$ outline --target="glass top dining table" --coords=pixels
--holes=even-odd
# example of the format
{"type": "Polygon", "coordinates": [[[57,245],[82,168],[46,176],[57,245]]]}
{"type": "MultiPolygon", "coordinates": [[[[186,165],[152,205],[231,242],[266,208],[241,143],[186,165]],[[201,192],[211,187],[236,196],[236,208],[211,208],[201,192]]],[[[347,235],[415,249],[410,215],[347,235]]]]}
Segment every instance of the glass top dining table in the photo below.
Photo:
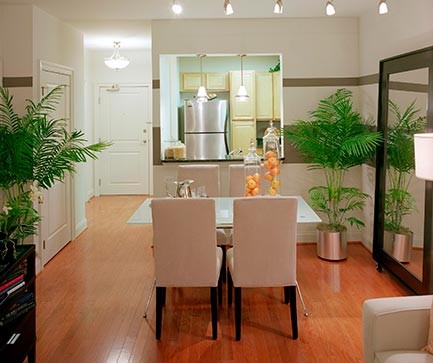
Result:
{"type": "MultiPolygon", "coordinates": [[[[215,200],[216,218],[216,224],[218,228],[231,228],[233,224],[233,200],[237,198],[229,197],[219,197],[217,198],[211,198],[215,200]]],[[[292,196],[298,200],[297,223],[317,223],[322,222],[320,218],[301,196],[292,196]]],[[[144,202],[136,211],[127,222],[129,224],[152,224],[151,202],[153,198],[147,198],[144,202]]]]}

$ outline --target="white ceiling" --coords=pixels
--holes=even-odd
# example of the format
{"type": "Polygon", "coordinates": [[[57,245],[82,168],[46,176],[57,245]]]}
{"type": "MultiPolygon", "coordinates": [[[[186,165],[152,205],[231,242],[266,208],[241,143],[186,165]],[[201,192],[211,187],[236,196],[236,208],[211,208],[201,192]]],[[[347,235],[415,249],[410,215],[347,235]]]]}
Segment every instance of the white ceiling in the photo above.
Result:
{"type": "MultiPolygon", "coordinates": [[[[174,16],[171,10],[172,0],[49,0],[0,0],[0,2],[11,3],[32,3],[58,18],[71,21],[90,20],[123,20],[188,18],[188,19],[211,18],[224,18],[223,6],[224,0],[178,0],[184,10],[180,16],[174,16]]],[[[235,12],[229,18],[261,18],[284,17],[318,17],[325,16],[325,6],[326,0],[283,0],[283,14],[279,15],[273,14],[273,7],[276,0],[231,0],[235,12]]],[[[357,17],[372,7],[377,9],[378,0],[333,0],[337,11],[337,16],[348,17],[357,17]]]]}
{"type": "MultiPolygon", "coordinates": [[[[71,24],[84,33],[85,47],[92,49],[112,49],[113,41],[121,41],[121,49],[150,49],[151,35],[149,22],[143,22],[143,20],[159,19],[172,19],[265,18],[298,17],[324,17],[326,0],[283,0],[283,14],[273,14],[273,7],[276,0],[231,0],[234,10],[234,14],[230,16],[225,16],[223,10],[224,0],[177,0],[184,8],[183,14],[176,16],[171,11],[172,0],[0,0],[0,3],[20,3],[33,4],[55,17],[71,24]]],[[[378,0],[333,0],[337,12],[336,17],[357,17],[369,10],[377,11],[378,0]]],[[[405,1],[408,0],[390,0],[390,11],[392,11],[392,2],[405,1]]]]}

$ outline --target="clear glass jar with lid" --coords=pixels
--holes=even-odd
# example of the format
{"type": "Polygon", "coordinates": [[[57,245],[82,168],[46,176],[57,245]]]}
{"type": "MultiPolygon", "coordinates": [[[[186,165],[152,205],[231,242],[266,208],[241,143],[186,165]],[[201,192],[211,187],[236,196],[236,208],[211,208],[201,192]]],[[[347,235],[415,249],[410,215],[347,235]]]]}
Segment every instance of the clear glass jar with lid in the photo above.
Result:
{"type": "Polygon", "coordinates": [[[266,193],[272,196],[279,195],[280,185],[280,139],[278,135],[278,129],[273,126],[273,122],[270,120],[270,126],[266,129],[263,140],[264,166],[266,170],[264,177],[266,184],[266,193]]]}
{"type": "Polygon", "coordinates": [[[260,156],[258,156],[256,152],[256,148],[253,140],[251,140],[250,145],[249,152],[244,158],[245,185],[245,196],[249,197],[256,196],[260,195],[260,166],[261,160],[260,156]]]}

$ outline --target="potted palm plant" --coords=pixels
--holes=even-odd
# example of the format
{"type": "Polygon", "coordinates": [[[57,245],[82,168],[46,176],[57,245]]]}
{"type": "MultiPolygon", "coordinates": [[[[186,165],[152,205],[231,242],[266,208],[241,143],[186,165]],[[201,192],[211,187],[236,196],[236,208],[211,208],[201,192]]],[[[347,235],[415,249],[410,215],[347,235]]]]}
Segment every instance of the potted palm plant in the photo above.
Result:
{"type": "Polygon", "coordinates": [[[75,163],[84,162],[89,158],[96,158],[96,154],[108,146],[108,142],[101,142],[91,145],[85,145],[86,141],[81,131],[75,130],[69,133],[64,119],[52,119],[49,114],[56,109],[64,88],[60,86],[51,90],[38,104],[28,100],[24,115],[20,116],[14,111],[13,98],[9,93],[8,89],[0,87],[0,264],[11,262],[15,256],[15,244],[22,241],[27,237],[37,233],[37,223],[40,219],[38,212],[34,207],[34,203],[43,203],[40,189],[48,189],[57,181],[63,181],[66,173],[73,173],[75,169],[75,163]]]}
{"type": "Polygon", "coordinates": [[[324,214],[327,221],[318,225],[317,230],[318,237],[317,244],[317,252],[319,257],[329,260],[341,260],[347,258],[346,249],[347,242],[346,237],[347,223],[358,228],[365,226],[363,222],[355,216],[354,212],[362,210],[366,200],[369,196],[357,188],[344,186],[345,175],[350,168],[364,163],[373,157],[376,147],[382,140],[380,133],[372,131],[370,126],[353,107],[352,94],[348,89],[339,89],[332,95],[320,101],[316,110],[312,112],[309,120],[296,121],[294,125],[286,131],[286,139],[303,155],[307,162],[312,163],[309,167],[310,170],[319,169],[323,170],[327,185],[313,187],[309,191],[312,207],[317,211],[324,214]]]}
{"type": "Polygon", "coordinates": [[[416,210],[416,204],[414,199],[408,190],[412,179],[415,166],[414,149],[414,133],[425,131],[426,121],[426,117],[419,117],[419,110],[415,109],[415,100],[402,112],[397,104],[389,99],[389,109],[391,114],[394,118],[394,122],[389,124],[387,131],[387,160],[386,164],[387,172],[388,188],[385,195],[385,208],[384,219],[385,229],[384,248],[391,252],[391,255],[399,261],[404,263],[410,261],[413,241],[413,232],[407,227],[403,225],[403,218],[416,210]]]}

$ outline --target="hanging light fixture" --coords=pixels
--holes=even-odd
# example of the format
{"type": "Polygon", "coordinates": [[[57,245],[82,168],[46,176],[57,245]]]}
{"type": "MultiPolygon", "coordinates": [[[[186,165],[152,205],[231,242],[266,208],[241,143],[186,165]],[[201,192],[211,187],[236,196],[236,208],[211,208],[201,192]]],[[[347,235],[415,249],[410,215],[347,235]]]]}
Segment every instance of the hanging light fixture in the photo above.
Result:
{"type": "Polygon", "coordinates": [[[388,7],[386,1],[387,0],[380,0],[379,5],[379,13],[380,15],[387,14],[388,12],[388,7]]]}
{"type": "Polygon", "coordinates": [[[104,62],[107,67],[118,70],[118,69],[122,69],[128,66],[130,62],[128,59],[120,55],[119,51],[120,47],[120,42],[116,41],[114,41],[114,52],[111,57],[107,58],[104,59],[104,62]]]}
{"type": "Polygon", "coordinates": [[[225,0],[224,3],[224,11],[225,15],[232,15],[234,12],[233,8],[230,2],[230,0],[225,0]]]}
{"type": "Polygon", "coordinates": [[[200,86],[197,93],[196,100],[198,102],[207,102],[209,98],[205,86],[204,88],[203,83],[204,85],[203,78],[202,59],[207,55],[205,54],[198,54],[197,56],[199,57],[200,61],[200,86]]]}
{"type": "Polygon", "coordinates": [[[276,0],[276,2],[274,6],[274,11],[272,11],[276,14],[282,14],[283,10],[283,7],[282,0],[276,0]]]}
{"type": "Polygon", "coordinates": [[[178,15],[182,13],[182,9],[183,10],[181,5],[179,4],[177,0],[173,0],[172,10],[174,14],[178,15]]]}
{"type": "Polygon", "coordinates": [[[235,97],[237,101],[243,102],[247,102],[249,99],[249,97],[245,85],[244,87],[243,76],[243,57],[247,56],[244,54],[240,54],[241,66],[241,84],[237,93],[235,97]]]}
{"type": "Polygon", "coordinates": [[[331,16],[335,15],[336,11],[334,6],[332,2],[332,0],[328,0],[326,4],[326,15],[331,16]]]}

